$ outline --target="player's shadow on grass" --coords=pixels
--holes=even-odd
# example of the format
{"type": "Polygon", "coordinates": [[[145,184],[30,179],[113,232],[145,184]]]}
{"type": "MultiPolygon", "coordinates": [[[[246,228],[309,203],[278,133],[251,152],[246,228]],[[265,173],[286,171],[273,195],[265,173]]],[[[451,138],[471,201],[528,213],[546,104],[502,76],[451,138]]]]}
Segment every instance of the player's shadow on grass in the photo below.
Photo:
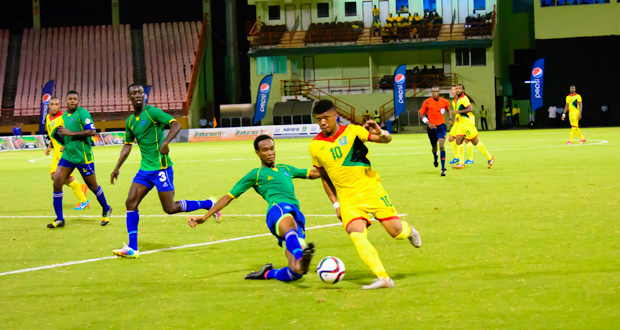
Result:
{"type": "MultiPolygon", "coordinates": [[[[159,243],[151,242],[140,242],[140,251],[159,250],[174,247],[174,245],[170,244],[159,243]]],[[[179,251],[184,249],[173,249],[175,250],[171,250],[161,251],[162,252],[174,252],[179,251]]]]}

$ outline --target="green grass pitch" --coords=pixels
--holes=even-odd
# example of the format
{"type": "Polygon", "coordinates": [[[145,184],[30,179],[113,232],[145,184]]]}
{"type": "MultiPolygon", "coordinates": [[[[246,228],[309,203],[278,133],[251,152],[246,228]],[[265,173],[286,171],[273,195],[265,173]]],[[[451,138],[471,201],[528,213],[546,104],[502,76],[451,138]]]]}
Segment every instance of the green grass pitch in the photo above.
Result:
{"type": "MultiPolygon", "coordinates": [[[[264,225],[265,202],[251,190],[226,208],[222,224],[209,221],[194,230],[187,226],[187,215],[165,216],[154,191],[140,204],[140,260],[115,259],[110,252],[127,241],[124,202],[132,179],[139,167],[140,153],[136,145],[115,186],[108,181],[121,147],[95,147],[96,174],[115,213],[108,227],[99,226],[101,208],[90,191],[91,210],[72,211],[76,200],[70,189],[64,188],[67,227],[51,230],[45,225],[54,219],[49,162],[42,150],[0,153],[0,245],[0,329],[88,328],[135,329],[382,329],[493,328],[526,329],[539,328],[608,329],[620,326],[620,133],[617,128],[585,128],[586,145],[564,146],[570,130],[533,130],[482,132],[480,138],[498,162],[488,171],[485,157],[475,148],[475,164],[460,171],[449,169],[445,178],[434,168],[426,134],[396,135],[389,145],[369,144],[371,161],[399,213],[422,234],[423,246],[417,250],[406,241],[395,241],[375,222],[368,233],[396,287],[388,290],[363,291],[359,288],[375,278],[358,256],[351,241],[337,219],[319,181],[296,180],[296,194],[307,217],[307,240],[317,245],[313,268],[320,259],[331,254],[342,259],[348,269],[343,281],[333,286],[322,283],[314,272],[294,283],[244,280],[244,275],[272,261],[277,268],[286,265],[283,253],[264,225]],[[79,261],[87,262],[35,270],[28,269],[79,261]]],[[[171,158],[174,164],[177,199],[221,198],[250,169],[260,165],[250,141],[180,144],[171,145],[171,158]]],[[[276,140],[277,162],[311,168],[307,139],[276,140]]],[[[453,158],[449,145],[446,157],[453,158]]]]}

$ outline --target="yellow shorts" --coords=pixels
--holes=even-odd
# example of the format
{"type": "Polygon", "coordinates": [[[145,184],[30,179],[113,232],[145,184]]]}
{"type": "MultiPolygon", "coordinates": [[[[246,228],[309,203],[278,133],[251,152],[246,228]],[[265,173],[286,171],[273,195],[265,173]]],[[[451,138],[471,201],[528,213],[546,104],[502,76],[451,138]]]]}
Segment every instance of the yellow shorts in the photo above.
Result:
{"type": "Polygon", "coordinates": [[[356,220],[364,220],[367,222],[367,226],[370,226],[369,214],[373,214],[375,218],[380,221],[399,219],[398,214],[392,204],[387,194],[380,183],[377,183],[376,189],[368,191],[359,196],[349,199],[344,199],[340,200],[340,209],[342,221],[345,228],[346,229],[350,223],[356,220]]]}
{"type": "Polygon", "coordinates": [[[578,127],[579,121],[579,112],[577,111],[570,111],[569,114],[569,118],[571,127],[578,127]]]}
{"type": "Polygon", "coordinates": [[[469,122],[464,124],[460,125],[457,133],[458,136],[464,136],[465,138],[466,139],[471,140],[477,137],[479,133],[478,132],[476,127],[475,124],[469,122]]]}
{"type": "Polygon", "coordinates": [[[457,120],[453,125],[449,133],[450,136],[455,137],[457,136],[458,129],[460,125],[460,122],[457,120]]]}

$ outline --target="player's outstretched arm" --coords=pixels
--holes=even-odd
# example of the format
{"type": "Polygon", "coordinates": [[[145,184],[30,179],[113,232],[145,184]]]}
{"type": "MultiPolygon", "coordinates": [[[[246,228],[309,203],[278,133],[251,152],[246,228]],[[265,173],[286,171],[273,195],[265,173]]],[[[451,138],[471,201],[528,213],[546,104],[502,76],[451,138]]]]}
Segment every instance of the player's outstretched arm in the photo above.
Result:
{"type": "Polygon", "coordinates": [[[196,229],[196,225],[204,223],[208,218],[212,216],[219,211],[226,207],[233,199],[230,194],[226,194],[215,203],[211,209],[209,209],[208,213],[202,216],[190,216],[188,219],[188,223],[190,227],[196,229]]]}
{"type": "Polygon", "coordinates": [[[96,135],[96,131],[94,129],[92,130],[89,129],[80,131],[71,131],[62,126],[59,126],[58,131],[61,135],[66,136],[92,136],[96,135]]]}
{"type": "Polygon", "coordinates": [[[340,208],[335,187],[334,187],[332,182],[327,173],[323,168],[318,168],[318,171],[322,180],[323,187],[328,197],[332,203],[334,208],[336,211],[338,219],[341,219],[340,208]]]}
{"type": "Polygon", "coordinates": [[[110,183],[114,185],[114,180],[118,178],[119,172],[121,167],[128,157],[132,149],[132,144],[124,144],[122,148],[121,153],[117,162],[117,164],[115,168],[111,174],[111,179],[110,183]]]}
{"type": "Polygon", "coordinates": [[[160,150],[160,154],[165,154],[169,153],[169,145],[168,147],[169,142],[173,139],[174,139],[181,129],[181,124],[176,121],[173,121],[170,125],[170,129],[168,135],[162,143],[160,150]]]}
{"type": "Polygon", "coordinates": [[[369,131],[370,135],[368,141],[378,143],[387,143],[391,142],[392,138],[391,134],[386,131],[381,129],[379,125],[373,120],[369,120],[362,126],[369,131]]]}
{"type": "Polygon", "coordinates": [[[308,179],[312,180],[317,179],[321,177],[320,172],[316,169],[310,169],[308,175],[308,179]]]}

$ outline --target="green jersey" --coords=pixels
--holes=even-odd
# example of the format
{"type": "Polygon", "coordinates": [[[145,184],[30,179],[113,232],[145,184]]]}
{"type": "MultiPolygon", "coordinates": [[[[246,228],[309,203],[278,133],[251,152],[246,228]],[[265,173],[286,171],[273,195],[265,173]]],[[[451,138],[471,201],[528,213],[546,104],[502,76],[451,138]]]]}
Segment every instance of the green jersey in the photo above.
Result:
{"type": "Polygon", "coordinates": [[[276,204],[284,202],[297,206],[299,209],[299,203],[295,196],[292,178],[300,178],[307,179],[310,171],[306,169],[298,169],[289,165],[279,164],[274,167],[276,168],[262,167],[253,169],[240,180],[235,185],[229,193],[233,198],[237,198],[250,188],[252,188],[268,202],[268,207],[267,211],[276,204]]]}
{"type": "Polygon", "coordinates": [[[137,118],[133,113],[126,121],[124,144],[133,144],[134,140],[139,144],[142,157],[140,169],[146,171],[156,171],[167,168],[173,165],[168,154],[160,154],[160,147],[165,138],[164,133],[164,127],[169,127],[170,123],[176,120],[173,117],[160,109],[147,104],[137,118]]]}
{"type": "MultiPolygon", "coordinates": [[[[87,136],[74,136],[64,135],[65,148],[61,158],[75,164],[88,164],[93,162],[94,158],[91,145],[91,137],[87,136]]],[[[96,130],[90,114],[85,108],[79,107],[73,113],[65,112],[62,116],[64,123],[64,128],[70,131],[75,132],[86,130],[96,130]]]]}

